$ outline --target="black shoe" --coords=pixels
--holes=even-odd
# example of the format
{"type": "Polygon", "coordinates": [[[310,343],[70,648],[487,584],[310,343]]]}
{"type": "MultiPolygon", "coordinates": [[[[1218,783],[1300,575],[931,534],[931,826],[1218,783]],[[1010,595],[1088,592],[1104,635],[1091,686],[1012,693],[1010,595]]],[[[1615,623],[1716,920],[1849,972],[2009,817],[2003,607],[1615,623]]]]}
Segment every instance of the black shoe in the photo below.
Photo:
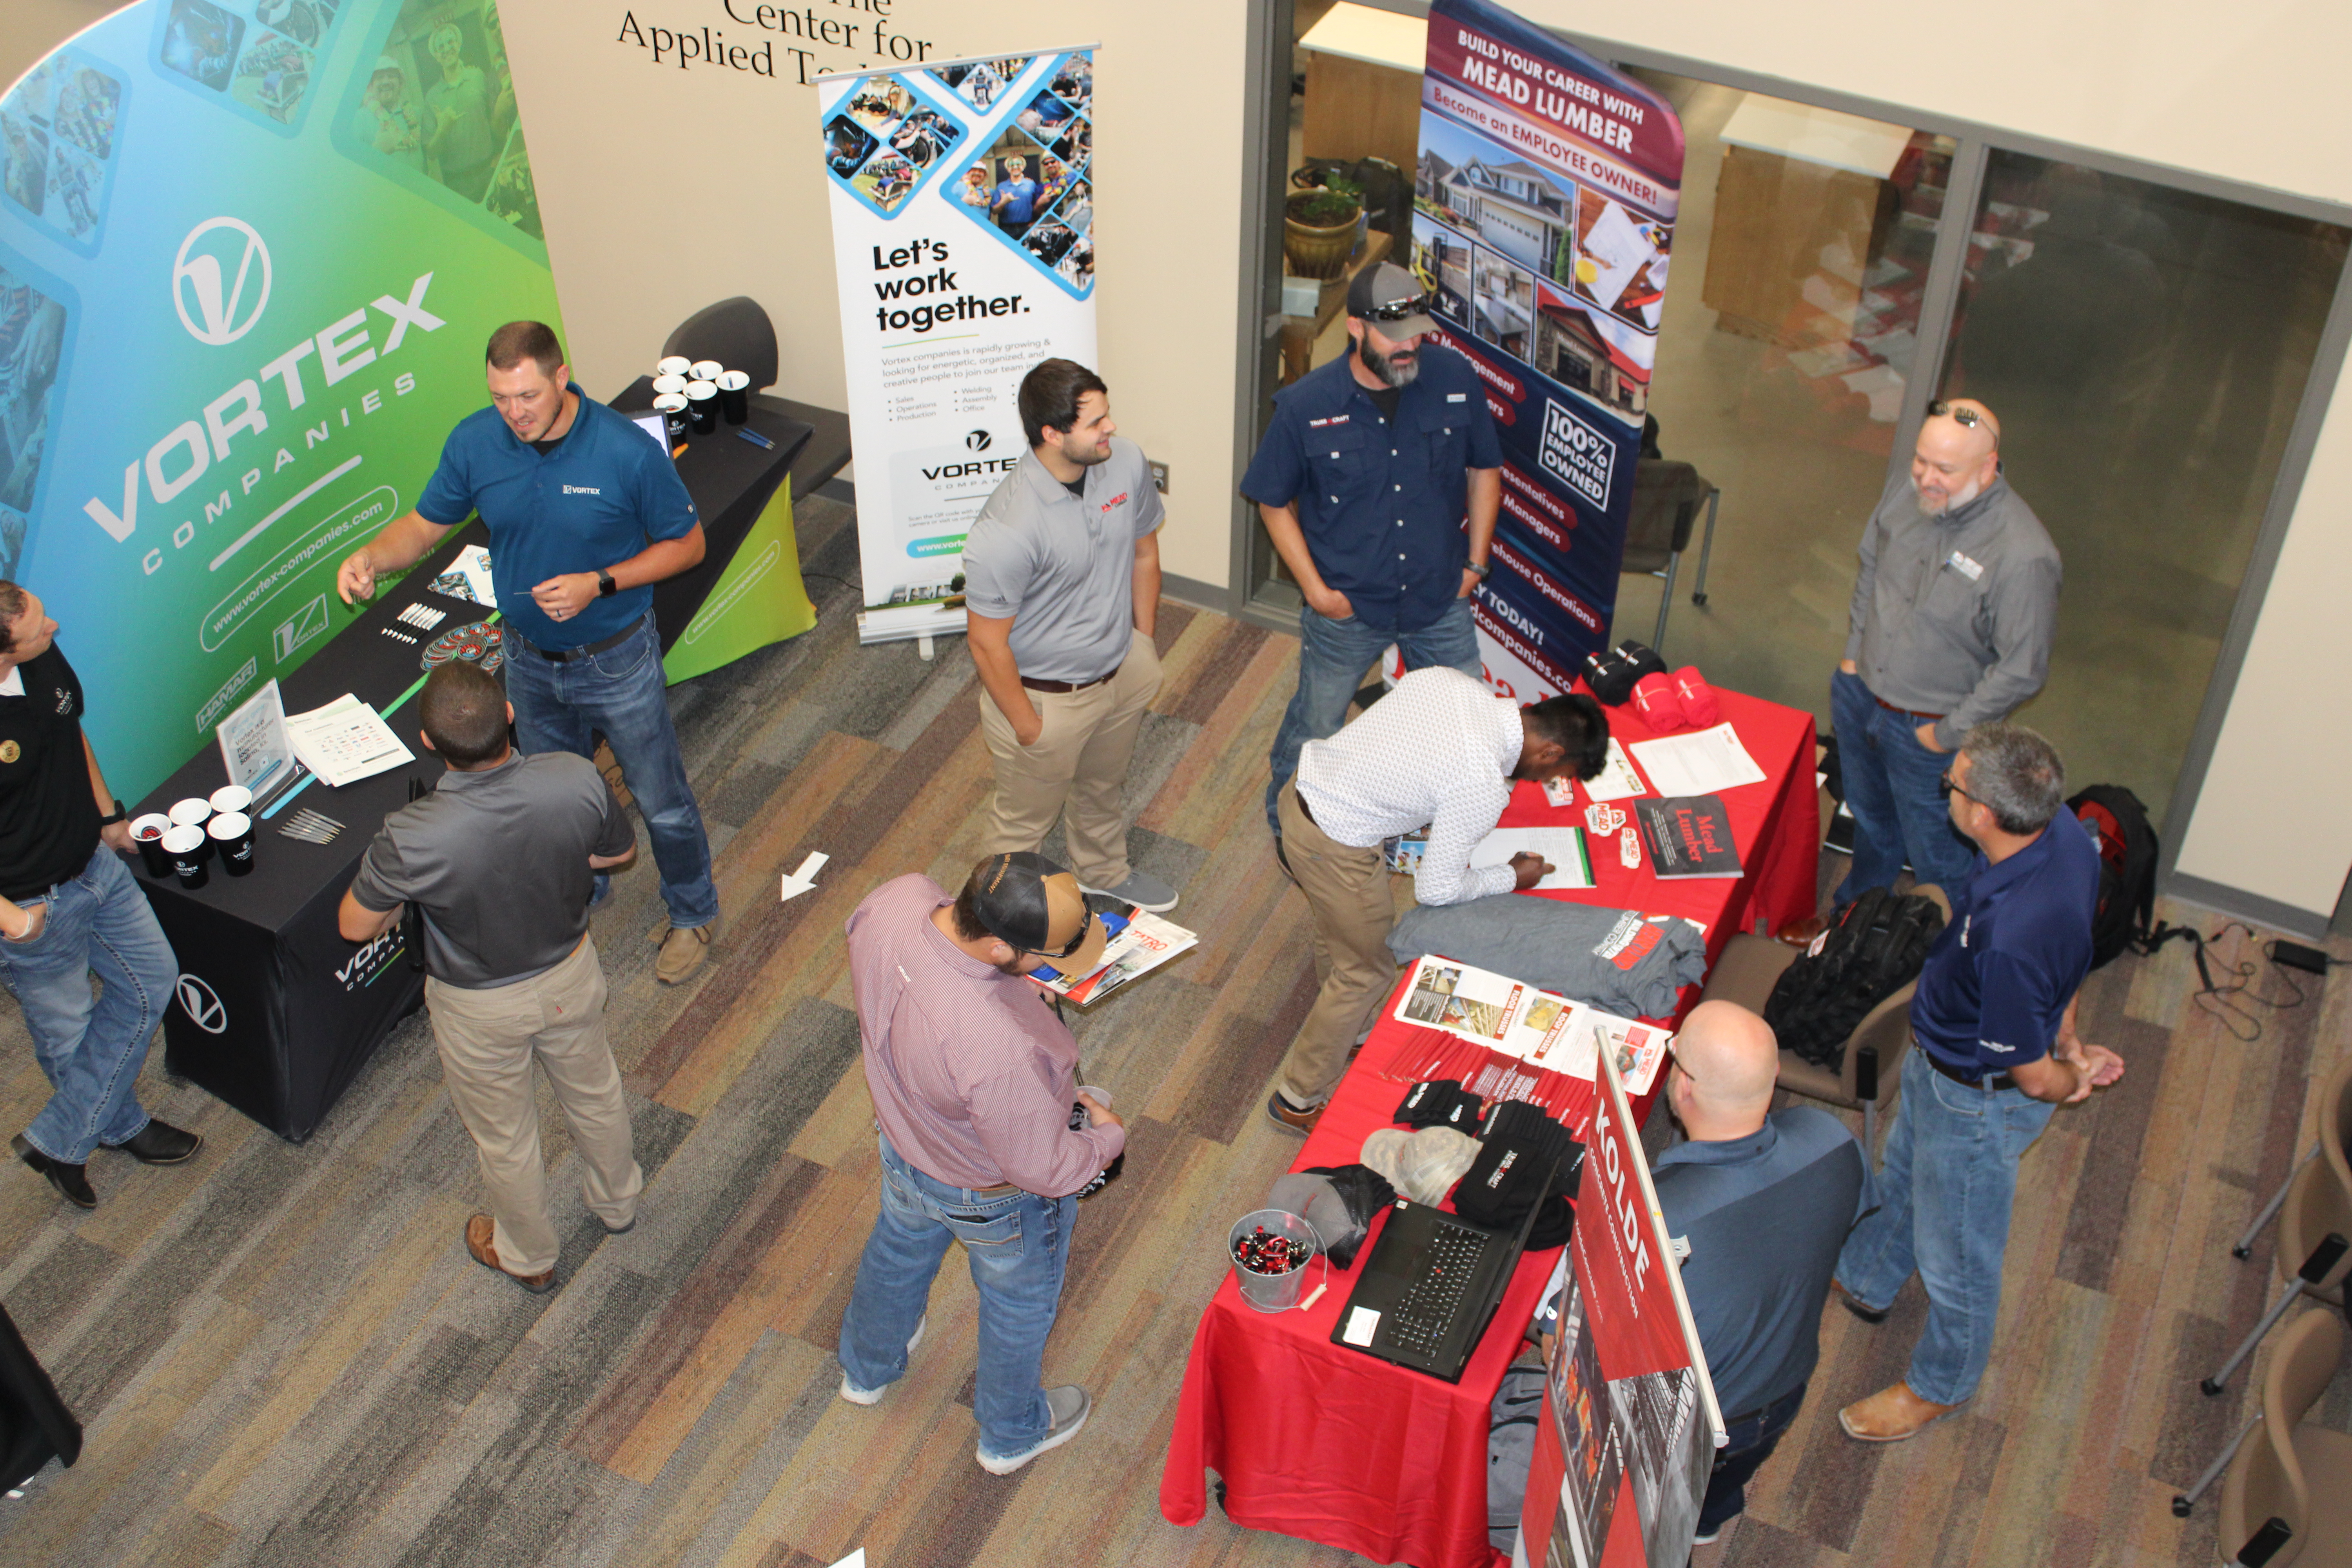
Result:
{"type": "Polygon", "coordinates": [[[1832,1293],[1844,1308],[1861,1321],[1873,1325],[1884,1323],[1892,1309],[1871,1309],[1849,1293],[1842,1284],[1832,1279],[1832,1293]]]}
{"type": "Polygon", "coordinates": [[[191,1158],[203,1145],[202,1136],[174,1127],[152,1117],[140,1132],[121,1143],[101,1145],[129,1153],[141,1163],[152,1165],[176,1164],[191,1158]]]}
{"type": "Polygon", "coordinates": [[[87,1179],[85,1165],[53,1160],[30,1144],[25,1137],[18,1135],[11,1139],[11,1146],[24,1163],[33,1170],[45,1175],[52,1186],[69,1203],[85,1209],[94,1209],[97,1199],[87,1179]]]}

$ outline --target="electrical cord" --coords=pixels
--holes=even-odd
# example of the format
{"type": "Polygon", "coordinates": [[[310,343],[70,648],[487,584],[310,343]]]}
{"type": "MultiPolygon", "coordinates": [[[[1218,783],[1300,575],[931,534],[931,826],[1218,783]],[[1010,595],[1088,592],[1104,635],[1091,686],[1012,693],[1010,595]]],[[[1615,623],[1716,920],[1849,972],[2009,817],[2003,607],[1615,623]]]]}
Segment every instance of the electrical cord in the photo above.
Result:
{"type": "MultiPolygon", "coordinates": [[[[2234,1038],[2251,1045],[2263,1036],[2263,1018],[2242,1003],[2279,1010],[2302,1005],[2309,998],[2273,959],[2273,970],[2287,994],[2283,996],[2262,994],[2252,990],[2259,967],[2252,959],[2226,964],[2209,957],[2208,947],[2220,942],[2232,929],[2242,931],[2250,939],[2258,939],[2258,933],[2242,922],[2231,920],[2216,929],[2208,936],[2189,926],[2158,925],[2137,951],[2151,954],[2172,939],[2189,942],[2202,987],[2190,999],[2198,1008],[2219,1019],[2234,1038]],[[2215,981],[2217,965],[2226,982],[2215,981]]],[[[2264,956],[2271,957],[2275,942],[2261,946],[2264,956]]],[[[2331,966],[2344,961],[2330,959],[2331,966]]]]}

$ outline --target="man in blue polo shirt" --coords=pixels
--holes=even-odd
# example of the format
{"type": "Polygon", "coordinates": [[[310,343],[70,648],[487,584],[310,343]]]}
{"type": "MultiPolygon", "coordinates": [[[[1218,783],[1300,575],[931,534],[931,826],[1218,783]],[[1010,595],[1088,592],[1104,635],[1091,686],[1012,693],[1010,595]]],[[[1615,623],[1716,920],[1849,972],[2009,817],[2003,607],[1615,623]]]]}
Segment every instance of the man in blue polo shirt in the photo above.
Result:
{"type": "Polygon", "coordinates": [[[1024,236],[1033,220],[1041,190],[1039,183],[1028,177],[1025,160],[1018,155],[1003,159],[1003,180],[996,186],[993,208],[999,226],[1009,237],[1017,239],[1024,236]]]}
{"type": "Polygon", "coordinates": [[[1242,482],[1303,596],[1298,686],[1273,742],[1265,808],[1279,858],[1283,850],[1276,801],[1306,741],[1335,735],[1369,667],[1394,642],[1407,670],[1443,664],[1477,678],[1484,672],[1472,623],[1470,594],[1485,575],[1499,503],[1501,453],[1484,392],[1468,361],[1452,351],[1421,342],[1434,329],[1421,284],[1403,268],[1384,264],[1363,269],[1349,285],[1347,329],[1354,350],[1276,395],[1275,416],[1242,482]]]}
{"type": "Polygon", "coordinates": [[[2064,806],[2063,764],[2046,739],[2024,727],[1994,721],[1969,730],[1944,779],[1951,824],[1979,848],[1971,875],[1951,893],[1951,920],[1929,951],[1910,1012],[1915,1049],[1904,1060],[1900,1109],[1888,1138],[1879,1180],[1884,1207],[1856,1228],[1839,1258],[1836,1283],[1848,1310],[1876,1323],[1916,1269],[1929,1297],[1927,1323],[1902,1381],[1841,1411],[1841,1426],[1858,1441],[1896,1442],[1950,1415],[1973,1395],[1990,1357],[2018,1164],[2059,1103],[2075,1103],[2123,1075],[2120,1058],[2076,1035],[2076,993],[2089,969],[2100,864],[2097,848],[2064,806]]]}
{"type": "Polygon", "coordinates": [[[524,753],[564,750],[593,758],[594,731],[604,734],[644,816],[669,919],[655,972],[661,982],[677,984],[698,969],[714,931],[718,904],[706,832],[689,784],[667,705],[650,585],[698,564],[706,548],[696,510],[668,456],[628,419],[572,385],[557,336],[542,322],[511,321],[489,338],[486,374],[493,406],[468,416],[452,433],[416,510],[394,522],[341,563],[337,586],[344,601],[373,595],[377,574],[406,569],[476,511],[488,528],[494,584],[509,638],[507,687],[524,753]]]}

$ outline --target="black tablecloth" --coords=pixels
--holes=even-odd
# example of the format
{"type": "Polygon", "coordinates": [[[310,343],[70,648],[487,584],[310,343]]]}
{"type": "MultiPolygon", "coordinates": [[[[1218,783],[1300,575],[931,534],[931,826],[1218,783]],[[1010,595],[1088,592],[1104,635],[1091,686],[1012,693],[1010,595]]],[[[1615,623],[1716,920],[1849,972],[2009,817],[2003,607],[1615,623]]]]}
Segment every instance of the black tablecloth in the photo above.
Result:
{"type": "MultiPolygon", "coordinates": [[[[214,864],[206,885],[194,891],[138,871],[180,963],[179,995],[164,1016],[168,1065],[263,1125],[296,1142],[309,1137],[393,1026],[421,1002],[424,975],[400,927],[363,947],[341,940],[336,910],[383,818],[408,802],[412,779],[427,787],[446,770],[419,740],[414,700],[394,710],[423,677],[422,652],[436,635],[488,616],[485,606],[433,593],[429,585],[466,545],[488,542],[478,519],[453,533],[373,604],[360,619],[280,682],[287,711],[304,712],[351,693],[376,707],[417,758],[415,762],[337,789],[314,781],[257,826],[255,870],[234,879],[214,864]],[[299,810],[320,813],[344,825],[333,841],[321,845],[286,837],[280,829],[299,810]],[[418,604],[447,615],[431,632],[399,621],[402,612],[418,604]]],[[[698,567],[655,587],[655,609],[665,650],[687,626],[810,437],[811,427],[755,398],[750,424],[777,444],[764,450],[728,428],[693,440],[677,463],[703,521],[709,551],[698,567]]],[[[227,781],[217,745],[208,744],[133,810],[162,811],[181,798],[209,795],[227,781]]],[[[649,385],[642,381],[614,405],[649,407],[649,385]]]]}

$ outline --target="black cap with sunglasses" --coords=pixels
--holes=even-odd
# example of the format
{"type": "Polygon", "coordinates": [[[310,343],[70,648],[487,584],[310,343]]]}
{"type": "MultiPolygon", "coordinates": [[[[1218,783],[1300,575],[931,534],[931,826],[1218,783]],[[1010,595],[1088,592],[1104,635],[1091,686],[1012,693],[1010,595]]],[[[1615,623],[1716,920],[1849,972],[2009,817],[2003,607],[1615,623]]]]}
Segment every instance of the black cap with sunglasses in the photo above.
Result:
{"type": "Polygon", "coordinates": [[[1429,294],[1412,274],[1393,263],[1383,263],[1360,270],[1349,286],[1347,314],[1372,324],[1384,337],[1399,341],[1435,331],[1436,324],[1427,312],[1430,307],[1429,294]]]}
{"type": "Polygon", "coordinates": [[[1039,855],[1026,851],[994,855],[975,868],[972,880],[972,910],[984,928],[1018,952],[1032,955],[1067,975],[1085,975],[1097,964],[1108,940],[1103,921],[1093,914],[1074,875],[1039,855]]]}

